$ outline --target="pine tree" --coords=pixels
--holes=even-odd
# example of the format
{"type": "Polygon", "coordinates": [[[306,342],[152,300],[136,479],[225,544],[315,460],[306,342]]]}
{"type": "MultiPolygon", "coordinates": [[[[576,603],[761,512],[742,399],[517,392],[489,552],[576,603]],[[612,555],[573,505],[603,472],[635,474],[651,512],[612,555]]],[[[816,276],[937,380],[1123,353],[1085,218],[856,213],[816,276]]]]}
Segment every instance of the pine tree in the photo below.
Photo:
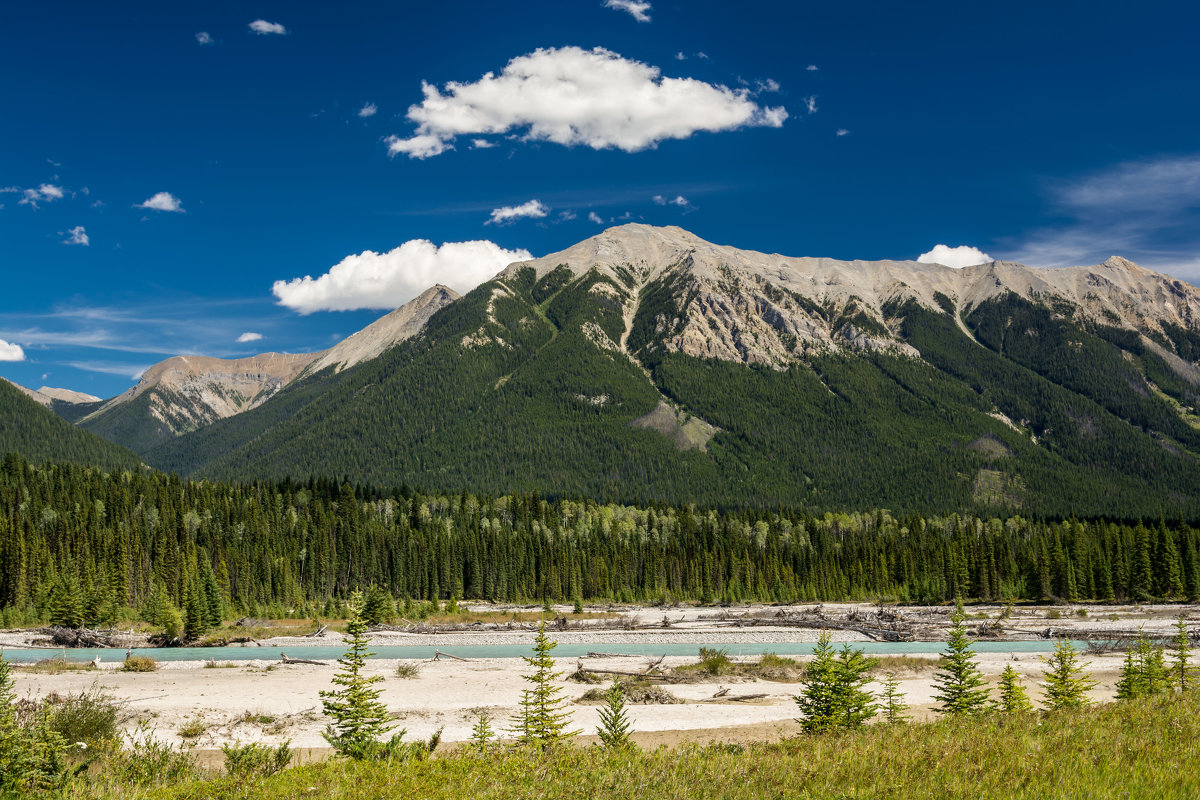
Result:
{"type": "Polygon", "coordinates": [[[999,686],[999,697],[993,706],[996,711],[1007,714],[1019,714],[1032,712],[1034,709],[1019,675],[1010,663],[1002,670],[999,686]]]}
{"type": "Polygon", "coordinates": [[[793,698],[799,707],[802,717],[799,721],[806,732],[817,733],[837,728],[858,727],[877,714],[873,695],[864,689],[870,679],[868,674],[878,661],[864,656],[862,651],[845,646],[835,655],[829,633],[822,630],[814,651],[814,658],[806,665],[804,678],[801,682],[801,693],[793,698]]]}
{"type": "Polygon", "coordinates": [[[1164,654],[1162,648],[1155,646],[1143,635],[1134,647],[1127,651],[1122,668],[1121,677],[1116,685],[1116,695],[1118,699],[1131,699],[1160,694],[1169,690],[1171,686],[1171,679],[1164,662],[1164,654]]]}
{"type": "Polygon", "coordinates": [[[1193,669],[1189,664],[1191,646],[1187,623],[1184,615],[1179,615],[1176,624],[1176,634],[1172,641],[1172,663],[1170,669],[1171,683],[1181,692],[1187,691],[1194,683],[1193,669]]]}
{"type": "MultiPolygon", "coordinates": [[[[382,680],[381,676],[366,677],[362,674],[368,657],[374,654],[367,651],[366,624],[361,615],[362,595],[356,591],[350,599],[347,631],[350,647],[339,661],[342,668],[332,679],[333,683],[343,688],[320,692],[324,713],[335,721],[323,731],[323,736],[337,752],[355,759],[362,759],[378,755],[384,746],[378,738],[393,728],[387,708],[379,699],[381,691],[372,685],[382,680]]],[[[392,738],[392,743],[397,744],[404,731],[392,738]]]]}
{"type": "Polygon", "coordinates": [[[1047,711],[1083,708],[1092,703],[1085,693],[1095,687],[1097,682],[1087,677],[1082,665],[1077,662],[1077,652],[1071,643],[1060,639],[1052,656],[1041,658],[1048,668],[1042,671],[1045,679],[1042,684],[1047,711]]]}
{"type": "Polygon", "coordinates": [[[599,711],[600,726],[596,732],[603,746],[613,750],[633,747],[633,742],[631,736],[631,725],[626,712],[624,689],[615,681],[605,696],[607,705],[599,711]]]}
{"type": "Polygon", "coordinates": [[[470,740],[470,747],[479,752],[484,753],[491,749],[492,744],[495,734],[491,726],[489,716],[482,711],[477,717],[476,721],[472,729],[472,734],[470,740]]]}
{"type": "Polygon", "coordinates": [[[561,688],[555,686],[553,682],[563,674],[554,670],[555,663],[550,653],[557,644],[546,635],[544,623],[540,623],[533,647],[533,656],[523,656],[524,661],[535,670],[532,674],[523,676],[534,688],[522,691],[521,709],[513,719],[514,726],[510,729],[517,735],[519,745],[545,748],[558,744],[575,735],[576,731],[567,731],[567,725],[571,715],[566,709],[568,703],[561,695],[561,688]]]}
{"type": "Polygon", "coordinates": [[[883,683],[884,687],[880,705],[884,723],[890,725],[899,725],[908,723],[907,711],[909,707],[904,701],[904,695],[899,692],[899,682],[893,673],[888,673],[883,683]]]}
{"type": "Polygon", "coordinates": [[[200,593],[193,583],[186,586],[186,596],[184,602],[184,633],[187,640],[198,640],[208,629],[207,615],[201,600],[200,593]]]}
{"type": "Polygon", "coordinates": [[[367,591],[361,612],[362,619],[366,625],[371,626],[387,622],[395,616],[395,604],[390,594],[376,585],[372,585],[367,591]]]}
{"type": "Polygon", "coordinates": [[[67,571],[60,574],[53,586],[49,600],[49,619],[51,624],[65,627],[76,628],[81,627],[84,622],[84,615],[80,600],[80,589],[78,581],[72,572],[67,571]]]}
{"type": "Polygon", "coordinates": [[[9,663],[0,654],[0,797],[22,797],[32,793],[62,788],[68,776],[65,759],[66,745],[62,737],[50,727],[50,707],[44,703],[39,709],[31,726],[22,726],[18,721],[16,713],[16,696],[9,663]]]}
{"type": "Polygon", "coordinates": [[[979,714],[986,710],[989,691],[978,667],[976,657],[971,648],[973,641],[967,637],[963,616],[957,613],[952,616],[953,625],[946,649],[942,654],[945,670],[935,674],[934,687],[937,691],[933,697],[940,702],[939,713],[957,716],[971,716],[979,714]]]}

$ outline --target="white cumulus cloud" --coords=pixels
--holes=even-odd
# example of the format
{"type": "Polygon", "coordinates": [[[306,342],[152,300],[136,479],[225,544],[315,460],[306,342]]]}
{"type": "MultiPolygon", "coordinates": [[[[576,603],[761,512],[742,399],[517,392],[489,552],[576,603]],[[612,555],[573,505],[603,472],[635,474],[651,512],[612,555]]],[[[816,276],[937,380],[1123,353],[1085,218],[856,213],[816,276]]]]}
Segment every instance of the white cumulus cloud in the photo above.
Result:
{"type": "Polygon", "coordinates": [[[168,212],[184,212],[180,199],[167,192],[158,192],[142,203],[134,206],[145,209],[168,212]]]}
{"type": "Polygon", "coordinates": [[[73,245],[89,246],[90,242],[89,238],[85,230],[84,226],[75,226],[65,233],[69,237],[63,241],[64,244],[73,245]]]}
{"type": "Polygon", "coordinates": [[[536,198],[517,206],[507,206],[493,209],[488,220],[485,224],[504,224],[522,218],[541,218],[546,217],[550,209],[536,198]]]}
{"type": "Polygon", "coordinates": [[[817,103],[817,95],[809,95],[803,99],[807,113],[811,115],[815,113],[819,110],[817,103]]]}
{"type": "Polygon", "coordinates": [[[211,35],[205,31],[196,33],[195,37],[198,44],[203,45],[210,45],[213,41],[211,35]]]}
{"type": "Polygon", "coordinates": [[[595,149],[615,148],[632,152],[654,147],[663,140],[687,138],[698,132],[727,131],[749,126],[780,127],[789,116],[785,108],[761,106],[752,99],[749,88],[734,89],[693,79],[663,77],[658,67],[631,60],[603,48],[564,47],[543,49],[512,59],[498,75],[489,71],[474,83],[447,83],[443,90],[429,83],[423,83],[424,101],[408,108],[407,118],[418,125],[414,134],[406,139],[395,135],[386,138],[390,155],[403,153],[413,158],[428,158],[452,149],[455,138],[464,135],[504,134],[516,130],[524,140],[551,142],[567,146],[583,145],[595,149]]]}
{"type": "Polygon", "coordinates": [[[363,106],[357,113],[358,116],[362,118],[368,118],[376,115],[378,111],[377,107],[374,103],[368,102],[363,105],[363,106]]]}
{"type": "Polygon", "coordinates": [[[264,338],[262,334],[255,332],[244,332],[235,340],[239,343],[245,343],[258,341],[264,338]]]}
{"type": "Polygon", "coordinates": [[[601,225],[605,224],[604,219],[598,215],[595,211],[589,211],[588,216],[587,215],[588,220],[596,224],[601,225]]]}
{"type": "Polygon", "coordinates": [[[604,6],[609,8],[627,12],[638,22],[650,22],[651,19],[647,12],[651,10],[652,4],[643,0],[605,0],[604,6]]]}
{"type": "Polygon", "coordinates": [[[932,250],[922,254],[918,257],[917,262],[939,264],[954,268],[961,268],[988,263],[993,260],[989,255],[974,247],[965,245],[953,247],[938,243],[932,250]]]}
{"type": "Polygon", "coordinates": [[[531,259],[531,254],[524,249],[506,250],[487,240],[447,243],[439,247],[424,239],[415,239],[385,253],[369,251],[347,257],[317,278],[309,276],[274,283],[272,290],[280,304],[304,314],[323,310],[394,309],[436,283],[447,285],[459,292],[469,291],[511,263],[531,259]]]}
{"type": "Polygon", "coordinates": [[[7,362],[17,362],[25,360],[25,355],[23,350],[19,345],[0,339],[0,361],[7,362]]]}
{"type": "Polygon", "coordinates": [[[287,30],[282,24],[270,22],[262,19],[258,19],[248,24],[249,28],[258,34],[263,35],[273,34],[282,35],[287,35],[287,30]]]}
{"type": "Polygon", "coordinates": [[[843,128],[838,128],[835,134],[838,137],[842,137],[846,136],[850,134],[850,130],[843,128]]]}
{"type": "Polygon", "coordinates": [[[486,139],[477,138],[472,140],[472,149],[486,149],[498,146],[493,142],[486,139]]]}
{"type": "Polygon", "coordinates": [[[673,205],[685,208],[690,207],[690,202],[680,194],[673,198],[668,198],[661,195],[656,195],[652,197],[652,202],[659,206],[673,205]]]}

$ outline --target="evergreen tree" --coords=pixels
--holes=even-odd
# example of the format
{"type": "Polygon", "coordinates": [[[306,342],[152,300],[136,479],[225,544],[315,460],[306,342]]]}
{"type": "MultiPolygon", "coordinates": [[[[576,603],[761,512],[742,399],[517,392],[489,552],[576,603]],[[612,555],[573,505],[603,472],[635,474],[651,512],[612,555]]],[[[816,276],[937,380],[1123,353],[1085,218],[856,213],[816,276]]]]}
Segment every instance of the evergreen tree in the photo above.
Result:
{"type": "Polygon", "coordinates": [[[26,727],[17,722],[16,699],[10,664],[0,654],[0,797],[23,797],[33,793],[62,788],[68,776],[65,759],[66,744],[62,738],[50,725],[50,706],[44,702],[36,713],[32,725],[26,727]]]}
{"type": "Polygon", "coordinates": [[[534,686],[522,692],[520,710],[513,719],[514,724],[511,730],[517,734],[519,744],[529,746],[544,748],[558,744],[575,735],[575,731],[566,730],[571,714],[566,710],[567,702],[561,695],[562,690],[553,683],[562,673],[554,670],[555,663],[550,653],[557,644],[546,635],[544,623],[540,623],[533,647],[533,656],[522,656],[526,663],[535,669],[533,673],[522,677],[534,686]]]}
{"type": "Polygon", "coordinates": [[[1007,714],[1019,714],[1032,712],[1034,708],[1018,673],[1010,664],[1005,666],[1001,674],[999,685],[999,697],[994,706],[995,711],[1007,714]]]}
{"type": "Polygon", "coordinates": [[[491,749],[493,739],[496,737],[490,723],[490,719],[486,713],[482,712],[477,717],[476,721],[472,729],[471,741],[470,747],[481,753],[485,753],[491,749]]]}
{"type": "Polygon", "coordinates": [[[390,594],[376,585],[372,585],[366,592],[361,611],[362,620],[368,626],[378,625],[387,622],[395,617],[395,603],[390,594]]]}
{"type": "Polygon", "coordinates": [[[967,637],[963,616],[957,613],[952,616],[953,625],[946,649],[942,654],[944,670],[935,674],[934,687],[937,691],[933,697],[940,702],[939,713],[957,716],[972,716],[982,713],[986,708],[989,692],[978,666],[976,657],[971,648],[973,641],[967,637]]]}
{"type": "MultiPolygon", "coordinates": [[[[331,681],[342,688],[320,692],[324,713],[334,720],[323,732],[323,736],[338,753],[356,759],[377,756],[385,746],[378,739],[393,728],[387,708],[379,699],[381,691],[372,685],[382,680],[381,676],[365,677],[363,673],[367,658],[374,654],[367,651],[368,641],[365,635],[367,626],[361,615],[362,595],[356,591],[350,599],[347,631],[350,647],[339,661],[341,668],[331,681]]],[[[391,740],[392,745],[398,743],[402,732],[391,740]]]]}
{"type": "Polygon", "coordinates": [[[631,735],[631,724],[626,713],[625,697],[623,687],[615,680],[605,696],[606,706],[600,710],[599,715],[600,724],[597,733],[603,746],[609,749],[621,749],[633,747],[631,735]]]}
{"type": "Polygon", "coordinates": [[[1176,622],[1176,634],[1172,641],[1172,663],[1170,667],[1170,680],[1173,686],[1181,692],[1187,691],[1194,683],[1193,668],[1189,665],[1191,646],[1189,632],[1185,617],[1181,613],[1176,622]]]}
{"type": "Polygon", "coordinates": [[[1077,662],[1077,652],[1069,641],[1060,639],[1052,656],[1041,659],[1048,666],[1043,672],[1044,701],[1048,711],[1083,708],[1092,703],[1085,693],[1095,687],[1097,682],[1087,677],[1083,666],[1077,662]]]}
{"type": "Polygon", "coordinates": [[[84,623],[84,615],[81,603],[79,584],[74,574],[69,571],[63,571],[54,584],[50,594],[48,614],[51,624],[71,628],[81,627],[84,623]]]}
{"type": "Polygon", "coordinates": [[[199,593],[194,585],[188,585],[185,591],[186,595],[184,603],[184,634],[186,639],[193,641],[199,639],[208,629],[207,615],[199,593]]]}
{"type": "Polygon", "coordinates": [[[908,723],[907,711],[909,707],[904,701],[904,695],[899,692],[899,682],[893,673],[889,673],[883,682],[884,690],[881,696],[880,706],[884,723],[890,725],[899,725],[908,723]]]}
{"type": "Polygon", "coordinates": [[[800,694],[794,697],[802,715],[800,722],[806,732],[818,733],[833,729],[860,726],[876,714],[873,695],[864,689],[870,679],[868,674],[878,661],[864,656],[862,651],[845,646],[835,655],[828,631],[822,631],[814,651],[814,658],[806,666],[800,694]]]}
{"type": "Polygon", "coordinates": [[[1155,646],[1143,635],[1134,647],[1127,651],[1123,664],[1120,678],[1116,685],[1116,695],[1118,699],[1131,699],[1160,694],[1170,689],[1171,681],[1164,663],[1163,649],[1155,646]]]}

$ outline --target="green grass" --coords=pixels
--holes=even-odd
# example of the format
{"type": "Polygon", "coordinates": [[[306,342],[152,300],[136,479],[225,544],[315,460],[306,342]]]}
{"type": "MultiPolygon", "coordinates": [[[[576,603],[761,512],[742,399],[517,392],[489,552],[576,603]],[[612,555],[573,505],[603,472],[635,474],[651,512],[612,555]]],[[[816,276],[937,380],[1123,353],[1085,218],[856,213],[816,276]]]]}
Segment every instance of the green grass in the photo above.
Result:
{"type": "Polygon", "coordinates": [[[332,761],[290,769],[268,778],[189,780],[142,795],[103,772],[72,786],[72,796],[83,798],[150,796],[168,798],[416,797],[436,799],[513,800],[524,798],[667,800],[713,797],[743,800],[770,798],[805,800],[844,798],[1186,798],[1200,796],[1200,772],[1191,767],[1200,754],[1200,694],[1194,692],[1187,697],[1119,703],[1081,712],[1017,718],[987,717],[977,721],[958,720],[892,728],[877,726],[838,734],[800,738],[773,745],[685,747],[613,754],[596,747],[570,747],[546,753],[504,752],[480,756],[461,750],[425,761],[398,763],[332,761]]]}

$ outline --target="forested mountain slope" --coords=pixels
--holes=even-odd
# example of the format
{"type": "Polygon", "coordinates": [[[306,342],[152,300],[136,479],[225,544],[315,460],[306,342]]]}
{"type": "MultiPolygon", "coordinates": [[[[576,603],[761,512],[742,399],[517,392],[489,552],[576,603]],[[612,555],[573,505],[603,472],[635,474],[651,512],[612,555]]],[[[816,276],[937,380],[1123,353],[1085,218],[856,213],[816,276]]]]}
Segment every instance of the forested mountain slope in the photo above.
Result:
{"type": "Polygon", "coordinates": [[[189,474],[241,479],[347,475],[370,482],[492,492],[535,491],[557,496],[755,506],[882,507],[904,510],[1009,510],[1035,514],[1200,517],[1200,430],[1193,410],[1200,398],[1200,295],[1190,286],[1115,258],[1099,266],[1046,271],[1002,262],[959,270],[928,264],[794,259],[715,246],[677,229],[630,225],[607,231],[557,255],[515,265],[430,317],[421,333],[352,370],[298,381],[258,408],[144,452],[151,464],[189,474]]]}
{"type": "Polygon", "coordinates": [[[108,469],[136,469],[141,463],[140,458],[132,452],[72,425],[52,412],[7,380],[0,380],[0,454],[15,453],[34,463],[53,461],[99,466],[108,469]]]}

